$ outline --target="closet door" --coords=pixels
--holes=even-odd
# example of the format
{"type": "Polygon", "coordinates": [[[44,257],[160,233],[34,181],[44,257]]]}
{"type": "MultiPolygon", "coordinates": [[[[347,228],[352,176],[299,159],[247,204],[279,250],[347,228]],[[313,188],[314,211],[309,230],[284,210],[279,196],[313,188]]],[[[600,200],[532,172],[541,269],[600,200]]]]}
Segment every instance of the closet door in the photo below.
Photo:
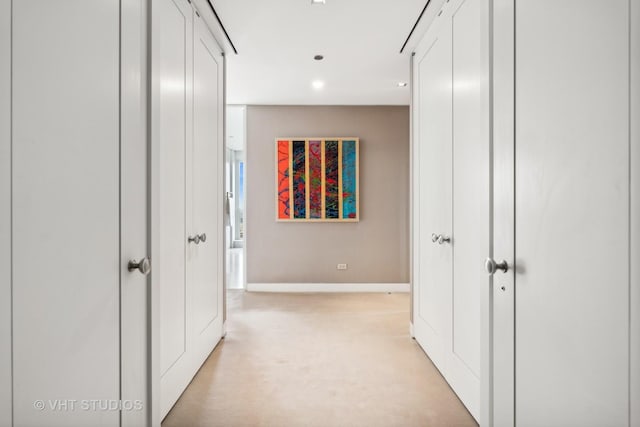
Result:
{"type": "Polygon", "coordinates": [[[81,409],[82,399],[117,402],[120,398],[120,275],[123,267],[120,257],[120,186],[128,183],[120,181],[119,60],[120,2],[115,0],[89,2],[77,0],[62,2],[38,1],[14,1],[12,10],[13,46],[12,140],[13,296],[13,423],[17,426],[115,426],[120,424],[119,411],[81,409]]]}
{"type": "Polygon", "coordinates": [[[194,22],[193,65],[193,145],[190,151],[189,172],[192,178],[192,183],[189,187],[190,200],[187,205],[190,210],[188,228],[191,235],[200,237],[200,243],[189,245],[188,277],[189,287],[192,293],[194,354],[195,370],[199,368],[222,336],[223,272],[223,163],[224,159],[223,128],[223,57],[220,49],[200,16],[196,14],[194,22]]]}
{"type": "Polygon", "coordinates": [[[464,0],[453,3],[455,9],[452,15],[453,87],[453,168],[452,201],[453,221],[451,249],[453,266],[451,297],[451,334],[447,349],[449,358],[446,377],[471,414],[478,420],[480,415],[481,339],[481,292],[489,292],[489,280],[483,267],[483,262],[490,250],[490,191],[488,65],[488,20],[484,19],[488,12],[488,2],[484,0],[464,0]]]}
{"type": "Polygon", "coordinates": [[[159,309],[160,407],[161,417],[165,416],[192,378],[192,364],[190,358],[191,329],[191,296],[187,287],[186,274],[186,247],[187,243],[186,226],[186,148],[191,136],[191,66],[189,60],[191,53],[192,9],[186,0],[160,0],[154,3],[153,16],[154,93],[157,97],[153,113],[153,149],[154,155],[153,172],[155,185],[152,216],[154,245],[153,259],[155,267],[153,274],[154,287],[159,290],[159,309]]]}
{"type": "Polygon", "coordinates": [[[414,118],[414,234],[414,335],[472,415],[480,420],[481,334],[481,293],[489,291],[489,281],[483,268],[483,262],[490,249],[490,201],[488,39],[488,21],[489,3],[484,0],[455,0],[445,4],[417,50],[414,62],[414,118]]]}
{"type": "Polygon", "coordinates": [[[630,367],[639,362],[630,360],[630,261],[629,244],[630,229],[629,202],[630,193],[629,36],[629,0],[610,0],[535,2],[518,0],[516,4],[515,31],[516,48],[515,223],[516,260],[515,335],[516,424],[523,426],[629,426],[629,389],[630,367]]]}
{"type": "Polygon", "coordinates": [[[451,332],[451,246],[443,238],[450,237],[452,214],[451,210],[452,122],[451,64],[452,60],[450,21],[444,19],[436,23],[437,27],[422,43],[423,49],[416,54],[414,74],[416,78],[414,99],[416,104],[414,135],[414,232],[416,236],[414,240],[414,333],[417,340],[438,368],[446,375],[448,352],[447,346],[451,332]]]}
{"type": "Polygon", "coordinates": [[[158,216],[152,231],[158,256],[154,261],[159,264],[156,281],[160,289],[159,327],[161,384],[160,388],[161,418],[167,414],[222,336],[223,320],[223,197],[223,59],[222,52],[197,11],[184,0],[160,0],[154,8],[154,59],[155,99],[153,144],[157,153],[154,163],[155,201],[154,214],[158,216]]]}

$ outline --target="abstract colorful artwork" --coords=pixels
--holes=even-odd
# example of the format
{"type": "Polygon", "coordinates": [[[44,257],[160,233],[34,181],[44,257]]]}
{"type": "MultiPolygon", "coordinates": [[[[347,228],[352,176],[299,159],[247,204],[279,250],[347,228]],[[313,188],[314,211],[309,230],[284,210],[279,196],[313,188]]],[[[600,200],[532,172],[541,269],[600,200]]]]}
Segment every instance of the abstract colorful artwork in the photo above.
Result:
{"type": "Polygon", "coordinates": [[[328,221],[347,222],[359,221],[359,138],[276,138],[276,220],[281,221],[297,221],[324,222],[328,221]]]}

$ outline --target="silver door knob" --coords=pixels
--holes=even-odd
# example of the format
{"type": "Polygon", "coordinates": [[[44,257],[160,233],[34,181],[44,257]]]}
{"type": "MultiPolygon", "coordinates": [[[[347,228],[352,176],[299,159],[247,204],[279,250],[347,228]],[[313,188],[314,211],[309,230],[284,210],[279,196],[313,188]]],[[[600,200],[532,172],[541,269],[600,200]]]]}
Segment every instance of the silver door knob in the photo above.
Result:
{"type": "Polygon", "coordinates": [[[432,233],[431,238],[432,242],[434,243],[438,242],[438,241],[441,236],[434,233],[432,233]]]}
{"type": "Polygon", "coordinates": [[[443,235],[440,235],[438,239],[438,244],[442,244],[441,245],[446,242],[446,243],[450,243],[451,241],[451,237],[443,235]]]}
{"type": "Polygon", "coordinates": [[[189,236],[188,238],[188,242],[191,243],[195,243],[196,245],[200,243],[201,239],[199,235],[194,235],[196,236],[189,236]]]}
{"type": "Polygon", "coordinates": [[[144,258],[139,261],[134,260],[130,260],[128,264],[128,271],[132,272],[136,270],[137,270],[144,275],[148,275],[151,269],[151,264],[149,259],[148,258],[144,258]]]}
{"type": "Polygon", "coordinates": [[[206,233],[203,233],[199,235],[200,242],[206,242],[206,233]]]}
{"type": "Polygon", "coordinates": [[[485,262],[485,268],[487,272],[490,276],[497,272],[496,271],[500,270],[504,273],[506,273],[509,269],[508,263],[504,260],[501,261],[497,263],[491,258],[487,258],[485,262]]]}

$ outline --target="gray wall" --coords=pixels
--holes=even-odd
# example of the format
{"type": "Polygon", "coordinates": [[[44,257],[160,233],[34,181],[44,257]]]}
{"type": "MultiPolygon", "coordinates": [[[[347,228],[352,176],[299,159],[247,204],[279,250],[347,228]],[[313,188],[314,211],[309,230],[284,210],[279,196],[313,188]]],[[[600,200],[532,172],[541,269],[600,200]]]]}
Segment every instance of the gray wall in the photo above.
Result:
{"type": "Polygon", "coordinates": [[[247,111],[247,197],[246,217],[247,237],[247,283],[409,283],[409,108],[404,106],[248,106],[247,111]],[[360,137],[360,223],[288,223],[275,221],[275,137],[336,137],[341,136],[360,137]],[[336,270],[337,263],[348,263],[348,270],[336,270]]]}

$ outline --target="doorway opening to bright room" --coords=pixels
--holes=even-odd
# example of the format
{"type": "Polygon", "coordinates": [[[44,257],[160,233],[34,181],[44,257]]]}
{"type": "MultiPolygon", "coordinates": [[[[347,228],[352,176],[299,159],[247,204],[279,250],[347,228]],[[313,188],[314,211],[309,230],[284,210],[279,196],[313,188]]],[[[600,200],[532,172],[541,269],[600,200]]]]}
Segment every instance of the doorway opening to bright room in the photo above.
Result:
{"type": "Polygon", "coordinates": [[[229,105],[227,109],[226,122],[227,131],[225,151],[225,211],[226,261],[226,281],[227,289],[245,289],[245,261],[244,253],[245,247],[244,243],[246,230],[245,223],[245,192],[246,138],[245,134],[246,124],[246,106],[229,105]]]}

